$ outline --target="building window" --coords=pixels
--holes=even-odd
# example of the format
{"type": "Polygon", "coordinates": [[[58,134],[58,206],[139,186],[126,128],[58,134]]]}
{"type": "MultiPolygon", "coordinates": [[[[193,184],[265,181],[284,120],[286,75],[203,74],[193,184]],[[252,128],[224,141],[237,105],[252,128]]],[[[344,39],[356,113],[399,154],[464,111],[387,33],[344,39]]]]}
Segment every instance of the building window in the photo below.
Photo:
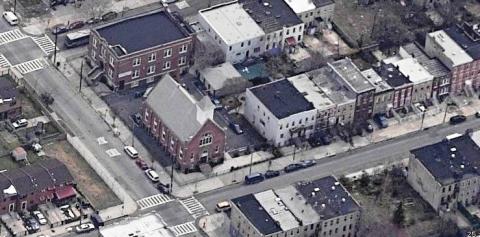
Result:
{"type": "Polygon", "coordinates": [[[302,35],[300,35],[299,34],[298,39],[297,41],[301,41],[301,39],[302,35]]]}
{"type": "Polygon", "coordinates": [[[156,61],[156,53],[153,53],[149,55],[148,60],[150,62],[156,61]]]}
{"type": "Polygon", "coordinates": [[[287,29],[286,34],[287,35],[289,35],[290,32],[289,29],[287,29]]]}
{"type": "Polygon", "coordinates": [[[132,75],[132,79],[138,78],[139,76],[139,70],[134,70],[132,75]]]}
{"type": "Polygon", "coordinates": [[[205,133],[207,134],[204,134],[200,141],[200,146],[203,146],[211,144],[213,139],[213,135],[209,133],[205,133]]]}
{"type": "Polygon", "coordinates": [[[244,42],[242,42],[241,45],[241,47],[244,47],[244,42]]]}
{"type": "Polygon", "coordinates": [[[156,66],[154,65],[152,65],[148,67],[147,74],[150,74],[155,73],[156,66]]]}
{"type": "Polygon", "coordinates": [[[251,45],[251,41],[249,39],[248,44],[249,47],[251,45]]]}
{"type": "Polygon", "coordinates": [[[93,38],[93,46],[96,47],[97,43],[97,39],[95,38],[93,38]]]}
{"type": "Polygon", "coordinates": [[[101,56],[104,57],[105,55],[106,50],[105,47],[102,47],[101,52],[101,56]]]}
{"type": "Polygon", "coordinates": [[[219,152],[219,148],[218,144],[215,148],[215,153],[218,153],[219,152]]]}
{"type": "Polygon", "coordinates": [[[109,61],[110,65],[112,65],[113,67],[114,59],[112,56],[110,56],[110,60],[109,61]]]}
{"type": "Polygon", "coordinates": [[[187,57],[183,56],[179,58],[178,65],[185,65],[186,63],[186,58],[187,57]]]}
{"type": "Polygon", "coordinates": [[[163,70],[165,70],[170,69],[171,65],[170,61],[165,61],[163,66],[163,70]]]}
{"type": "Polygon", "coordinates": [[[172,49],[170,48],[165,50],[164,51],[164,58],[169,57],[173,56],[172,55],[172,49]]]}
{"type": "Polygon", "coordinates": [[[113,71],[110,67],[108,71],[108,75],[111,79],[113,75],[113,71]]]}
{"type": "Polygon", "coordinates": [[[232,46],[229,46],[229,51],[232,51],[232,46]]]}
{"type": "Polygon", "coordinates": [[[139,66],[141,62],[141,58],[135,58],[133,61],[133,66],[139,66]]]}
{"type": "Polygon", "coordinates": [[[180,53],[186,53],[188,49],[188,45],[186,44],[182,45],[182,47],[180,49],[180,53]]]}

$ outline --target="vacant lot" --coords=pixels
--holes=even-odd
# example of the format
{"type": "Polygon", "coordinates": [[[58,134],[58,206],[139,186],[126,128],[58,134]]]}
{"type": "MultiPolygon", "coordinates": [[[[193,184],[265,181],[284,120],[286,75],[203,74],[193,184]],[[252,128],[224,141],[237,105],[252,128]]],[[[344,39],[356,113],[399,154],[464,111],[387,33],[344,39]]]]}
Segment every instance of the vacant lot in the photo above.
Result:
{"type": "Polygon", "coordinates": [[[91,203],[94,208],[98,210],[120,204],[121,202],[117,197],[89,165],[66,140],[54,143],[45,146],[45,151],[47,155],[58,159],[64,163],[68,167],[74,178],[80,191],[91,203]]]}
{"type": "Polygon", "coordinates": [[[359,232],[359,236],[387,236],[394,237],[398,236],[423,237],[436,236],[444,224],[434,211],[408,184],[400,169],[393,169],[395,170],[371,176],[363,176],[358,180],[353,182],[342,179],[342,183],[349,189],[352,195],[359,203],[363,207],[362,226],[359,232]],[[400,224],[394,222],[394,214],[399,207],[401,204],[403,210],[404,216],[400,224]]]}

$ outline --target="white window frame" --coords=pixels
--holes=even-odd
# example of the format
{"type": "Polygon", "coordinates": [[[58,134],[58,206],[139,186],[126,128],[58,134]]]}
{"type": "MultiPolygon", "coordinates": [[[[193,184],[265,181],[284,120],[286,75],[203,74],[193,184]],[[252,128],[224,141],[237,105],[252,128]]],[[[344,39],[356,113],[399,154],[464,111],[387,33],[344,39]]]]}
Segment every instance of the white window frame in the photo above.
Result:
{"type": "Polygon", "coordinates": [[[140,72],[137,68],[136,70],[133,70],[132,75],[132,79],[135,79],[140,77],[140,72]]]}
{"type": "Polygon", "coordinates": [[[167,48],[169,49],[165,49],[163,53],[163,58],[166,58],[171,57],[173,52],[172,53],[172,48],[167,48]]]}
{"type": "Polygon", "coordinates": [[[182,45],[179,52],[180,54],[185,53],[188,51],[188,44],[183,44],[185,45],[182,45]]]}
{"type": "Polygon", "coordinates": [[[96,47],[97,45],[97,40],[94,36],[93,41],[93,47],[96,47]]]}
{"type": "Polygon", "coordinates": [[[179,66],[186,65],[186,60],[187,62],[186,57],[187,56],[183,56],[179,58],[178,66],[179,64],[179,66]]]}
{"type": "Polygon", "coordinates": [[[113,71],[110,67],[108,71],[108,76],[111,78],[113,78],[113,71]]]}
{"type": "Polygon", "coordinates": [[[150,54],[150,56],[148,58],[148,62],[152,62],[156,61],[156,53],[154,53],[150,54]]]}
{"type": "Polygon", "coordinates": [[[163,69],[162,67],[163,70],[167,70],[171,68],[171,62],[169,61],[165,61],[163,65],[163,69]]]}
{"type": "Polygon", "coordinates": [[[96,53],[93,49],[92,51],[92,59],[95,59],[96,57],[96,53]]]}
{"type": "Polygon", "coordinates": [[[147,70],[147,75],[149,75],[155,73],[156,67],[155,65],[150,65],[147,70]]]}
{"type": "Polygon", "coordinates": [[[141,63],[141,58],[136,58],[133,60],[133,64],[132,62],[133,67],[139,66],[141,63]]]}
{"type": "Polygon", "coordinates": [[[109,61],[110,65],[113,66],[114,60],[113,56],[110,56],[109,61]]]}

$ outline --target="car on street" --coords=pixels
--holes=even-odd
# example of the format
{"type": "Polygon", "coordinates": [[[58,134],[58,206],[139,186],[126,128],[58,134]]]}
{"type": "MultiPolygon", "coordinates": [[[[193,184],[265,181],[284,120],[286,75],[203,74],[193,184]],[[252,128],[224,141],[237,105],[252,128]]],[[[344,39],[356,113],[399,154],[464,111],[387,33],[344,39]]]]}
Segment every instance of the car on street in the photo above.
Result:
{"type": "Polygon", "coordinates": [[[215,209],[218,212],[227,212],[231,210],[231,206],[229,201],[224,201],[217,203],[215,209]]]}
{"type": "Polygon", "coordinates": [[[18,18],[13,12],[9,11],[5,11],[4,13],[3,11],[2,17],[12,26],[18,25],[18,18]]]}
{"type": "Polygon", "coordinates": [[[272,178],[276,177],[280,175],[280,171],[276,170],[267,170],[264,175],[264,177],[268,179],[268,178],[272,178]]]}
{"type": "Polygon", "coordinates": [[[314,160],[304,160],[298,163],[304,168],[312,167],[312,166],[316,165],[316,161],[314,160]]]}
{"type": "Polygon", "coordinates": [[[135,159],[139,157],[139,154],[135,148],[131,146],[125,146],[124,149],[125,152],[130,158],[135,159]]]}
{"type": "Polygon", "coordinates": [[[62,34],[69,31],[68,30],[68,29],[66,25],[64,24],[58,24],[56,25],[51,28],[52,34],[57,35],[62,34]]]}
{"type": "Polygon", "coordinates": [[[157,185],[157,189],[161,192],[159,193],[166,194],[170,194],[170,184],[164,184],[160,182],[157,185]]]}
{"type": "Polygon", "coordinates": [[[480,111],[477,111],[475,114],[476,119],[477,118],[480,118],[480,111]]]}
{"type": "Polygon", "coordinates": [[[136,113],[132,115],[132,118],[134,122],[138,125],[140,125],[142,121],[140,113],[136,113]]]}
{"type": "Polygon", "coordinates": [[[149,169],[149,168],[148,164],[143,160],[144,159],[138,158],[135,162],[138,167],[143,170],[145,170],[149,169]]]}
{"type": "Polygon", "coordinates": [[[297,163],[293,163],[295,164],[290,164],[284,167],[284,171],[287,173],[293,172],[299,170],[303,168],[303,166],[297,163]]]}
{"type": "Polygon", "coordinates": [[[155,182],[153,183],[159,182],[159,176],[157,172],[152,169],[148,169],[144,171],[146,172],[145,173],[148,178],[153,182],[155,182]]]}
{"type": "Polygon", "coordinates": [[[26,127],[28,124],[28,120],[24,119],[20,119],[12,123],[12,126],[16,129],[23,128],[21,127],[26,127]]]}
{"type": "Polygon", "coordinates": [[[91,231],[95,229],[95,226],[91,223],[85,223],[75,226],[75,232],[78,233],[86,233],[91,231]]]}
{"type": "Polygon", "coordinates": [[[248,175],[247,176],[246,174],[244,183],[248,185],[255,184],[264,181],[265,178],[262,173],[253,173],[248,175]]]}
{"type": "Polygon", "coordinates": [[[32,213],[38,221],[41,224],[39,225],[43,225],[47,224],[47,221],[44,215],[39,211],[33,211],[32,213]]]}
{"type": "Polygon", "coordinates": [[[456,115],[452,117],[451,117],[449,121],[451,125],[459,124],[466,121],[466,116],[462,115],[456,115]]]}
{"type": "Polygon", "coordinates": [[[86,21],[87,22],[85,23],[90,25],[98,23],[102,21],[103,20],[99,17],[93,17],[89,19],[86,21]]]}
{"type": "Polygon", "coordinates": [[[40,225],[36,219],[32,217],[30,217],[25,220],[25,222],[26,228],[29,233],[33,233],[37,232],[40,228],[40,225]]]}
{"type": "Polygon", "coordinates": [[[118,15],[118,13],[113,11],[109,11],[111,12],[108,12],[102,15],[101,20],[104,21],[109,21],[115,19],[118,15]]]}
{"type": "Polygon", "coordinates": [[[75,21],[71,23],[68,26],[68,30],[72,30],[79,29],[85,26],[85,22],[83,21],[75,21]]]}
{"type": "Polygon", "coordinates": [[[239,135],[244,133],[244,132],[241,128],[239,124],[235,123],[231,123],[230,125],[232,129],[235,133],[239,135]]]}

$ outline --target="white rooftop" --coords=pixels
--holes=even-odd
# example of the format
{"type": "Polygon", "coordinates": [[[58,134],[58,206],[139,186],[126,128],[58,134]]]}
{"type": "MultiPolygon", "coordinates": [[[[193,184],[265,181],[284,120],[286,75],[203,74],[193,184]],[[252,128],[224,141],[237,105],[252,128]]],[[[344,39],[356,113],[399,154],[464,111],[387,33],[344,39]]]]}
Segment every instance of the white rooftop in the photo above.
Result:
{"type": "Polygon", "coordinates": [[[435,32],[429,33],[429,36],[435,39],[435,41],[443,50],[444,55],[451,60],[453,64],[452,67],[464,64],[473,61],[473,59],[452,39],[442,30],[440,30],[435,32]]]}
{"type": "Polygon", "coordinates": [[[420,84],[425,82],[432,81],[434,77],[414,58],[405,58],[403,59],[392,63],[394,64],[394,65],[399,67],[400,73],[401,71],[403,75],[409,76],[409,80],[414,84],[420,84]]]}
{"type": "Polygon", "coordinates": [[[232,45],[238,43],[247,41],[264,35],[263,31],[244,9],[237,3],[231,3],[221,6],[216,6],[199,11],[199,16],[203,18],[207,22],[214,32],[215,32],[224,40],[227,45],[232,45]]]}
{"type": "Polygon", "coordinates": [[[314,10],[316,7],[312,0],[284,0],[295,13],[297,14],[309,11],[314,10]]]}
{"type": "Polygon", "coordinates": [[[479,148],[480,146],[480,130],[473,132],[471,136],[471,138],[479,148]]]}
{"type": "Polygon", "coordinates": [[[223,88],[224,84],[229,80],[242,77],[240,73],[235,69],[231,63],[226,62],[226,63],[221,64],[213,67],[208,67],[204,69],[200,72],[208,83],[212,86],[212,89],[217,90],[223,88]]]}
{"type": "Polygon", "coordinates": [[[100,229],[101,236],[106,237],[126,237],[137,236],[160,237],[173,237],[173,235],[166,227],[163,221],[155,214],[149,214],[144,216],[143,216],[120,223],[115,223],[111,225],[108,225],[100,229]]]}
{"type": "Polygon", "coordinates": [[[271,190],[266,191],[254,194],[255,197],[264,210],[269,214],[272,219],[276,221],[282,230],[288,230],[299,227],[299,223],[295,217],[288,209],[280,198],[271,190]]]}
{"type": "Polygon", "coordinates": [[[376,87],[376,92],[380,92],[391,89],[393,88],[379,75],[378,74],[374,69],[371,68],[363,71],[362,72],[362,73],[367,80],[376,87]]]}
{"type": "Polygon", "coordinates": [[[288,79],[300,93],[302,93],[307,100],[313,104],[315,108],[321,111],[327,109],[334,107],[335,105],[321,89],[315,85],[315,83],[311,80],[310,80],[306,74],[301,74],[288,78],[288,79]]]}
{"type": "Polygon", "coordinates": [[[308,225],[320,222],[320,215],[314,210],[310,204],[306,204],[306,200],[304,198],[297,190],[294,186],[290,185],[279,189],[275,189],[275,193],[279,196],[288,208],[298,219],[302,220],[303,225],[308,225]]]}

